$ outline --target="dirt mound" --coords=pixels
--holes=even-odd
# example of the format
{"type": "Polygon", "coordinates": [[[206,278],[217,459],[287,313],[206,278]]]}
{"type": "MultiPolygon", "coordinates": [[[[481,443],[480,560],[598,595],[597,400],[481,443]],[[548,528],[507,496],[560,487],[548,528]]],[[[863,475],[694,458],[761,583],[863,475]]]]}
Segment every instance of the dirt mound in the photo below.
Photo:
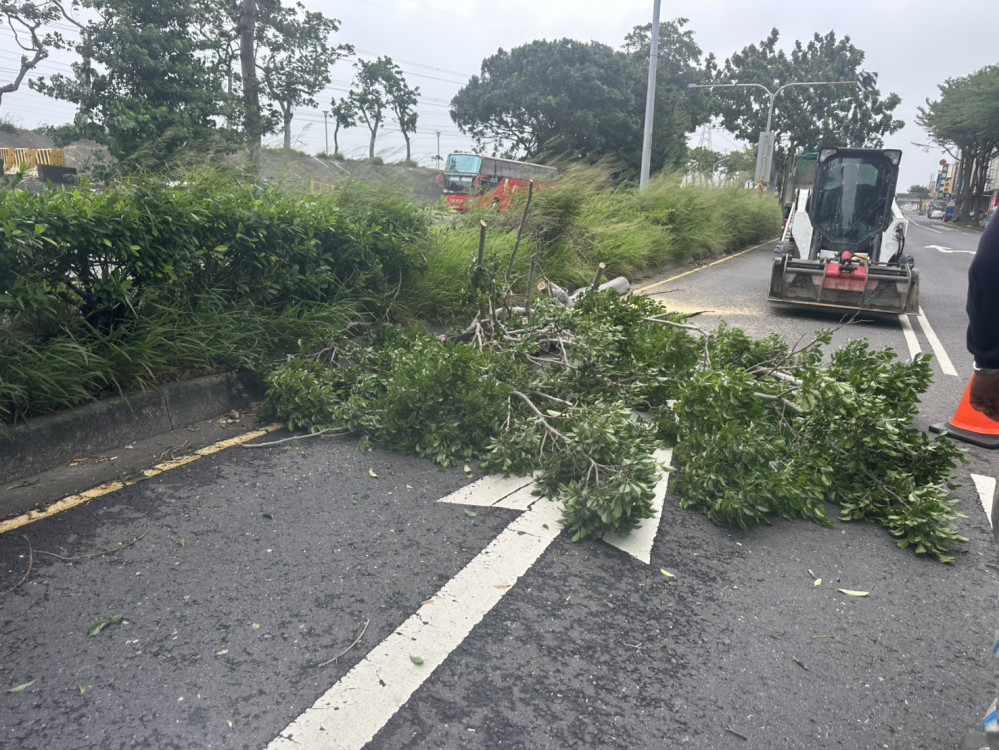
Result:
{"type": "MultiPolygon", "coordinates": [[[[294,192],[307,193],[347,182],[391,186],[420,203],[436,203],[443,195],[436,183],[437,171],[433,169],[395,164],[377,164],[367,160],[353,161],[322,158],[296,151],[287,151],[280,149],[264,149],[261,154],[260,173],[266,182],[279,184],[294,192]]],[[[66,166],[75,167],[84,175],[95,162],[106,162],[110,160],[107,148],[90,140],[80,140],[62,148],[66,159],[66,166]]],[[[0,147],[19,148],[55,148],[50,137],[36,132],[16,128],[14,132],[0,131],[0,147]]],[[[231,157],[237,161],[246,159],[244,153],[231,157]]]]}
{"type": "Polygon", "coordinates": [[[354,182],[395,187],[418,203],[435,203],[441,198],[442,192],[436,183],[437,171],[433,169],[395,164],[379,164],[364,160],[357,161],[322,158],[295,151],[286,151],[278,149],[266,149],[261,152],[260,171],[266,181],[279,183],[296,192],[309,192],[333,185],[354,182]]]}

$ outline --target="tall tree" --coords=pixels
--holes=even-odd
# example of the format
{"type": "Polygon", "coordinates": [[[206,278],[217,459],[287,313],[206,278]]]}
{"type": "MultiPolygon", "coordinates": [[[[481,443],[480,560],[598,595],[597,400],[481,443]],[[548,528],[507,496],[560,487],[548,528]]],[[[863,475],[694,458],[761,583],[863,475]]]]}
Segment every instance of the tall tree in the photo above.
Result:
{"type": "Polygon", "coordinates": [[[7,83],[0,85],[0,103],[5,94],[16,92],[20,87],[28,73],[36,68],[40,62],[47,58],[50,50],[64,46],[64,41],[61,35],[49,28],[58,19],[63,16],[62,6],[53,0],[0,0],[0,17],[11,30],[15,43],[22,53],[18,67],[14,70],[13,79],[7,83]]]}
{"type": "MultiPolygon", "coordinates": [[[[882,95],[877,89],[867,90],[852,84],[859,79],[865,53],[854,46],[847,35],[838,40],[832,31],[823,36],[816,33],[806,44],[796,40],[790,55],[779,48],[779,32],[775,27],[759,45],[752,44],[728,58],[708,83],[760,84],[775,93],[785,84],[812,81],[824,82],[845,81],[846,85],[796,86],[787,88],[773,100],[772,127],[776,141],[777,162],[800,149],[812,150],[824,145],[882,147],[884,136],[898,131],[905,124],[891,114],[901,101],[897,94],[882,95]]],[[[756,143],[760,133],[765,130],[771,103],[770,97],[759,87],[717,88],[705,96],[714,113],[720,118],[725,128],[749,143],[756,143]]]]}
{"type": "Polygon", "coordinates": [[[212,0],[80,0],[80,5],[92,11],[98,18],[82,27],[76,49],[82,60],[73,64],[73,77],[60,74],[32,82],[33,88],[78,105],[77,125],[106,143],[115,157],[131,157],[144,150],[155,160],[167,156],[190,141],[214,136],[223,88],[216,72],[205,63],[206,42],[190,32],[207,16],[218,13],[218,5],[212,0]]]}
{"type": "Polygon", "coordinates": [[[920,107],[917,121],[929,134],[933,141],[950,152],[958,162],[958,171],[955,182],[955,215],[958,220],[967,220],[978,207],[977,202],[984,192],[991,163],[999,154],[999,64],[981,69],[964,78],[949,79],[939,87],[941,95],[937,101],[926,100],[926,107],[920,107]]]}
{"type": "Polygon", "coordinates": [[[338,100],[334,99],[331,100],[331,114],[334,120],[334,150],[333,155],[339,153],[338,135],[341,129],[345,129],[356,126],[357,122],[357,114],[348,98],[338,100]]]}
{"type": "Polygon", "coordinates": [[[411,161],[411,142],[410,135],[416,132],[418,117],[416,107],[418,103],[419,87],[411,88],[403,77],[401,69],[397,68],[395,76],[390,80],[388,85],[389,105],[404,138],[406,147],[406,161],[411,161]]]}
{"type": "MultiPolygon", "coordinates": [[[[384,121],[386,111],[396,111],[392,103],[409,90],[403,77],[401,70],[390,57],[380,57],[373,61],[360,60],[355,64],[356,74],[348,99],[351,108],[358,118],[365,123],[370,132],[369,147],[369,158],[374,158],[377,134],[384,121]]],[[[415,128],[415,115],[412,120],[412,127],[415,128]]],[[[404,127],[404,136],[407,131],[400,120],[400,127],[404,127]]],[[[409,141],[407,136],[407,153],[409,141]]]]}
{"type": "Polygon", "coordinates": [[[320,13],[307,11],[300,2],[289,8],[283,7],[279,0],[265,0],[261,5],[261,16],[257,40],[256,66],[263,89],[269,99],[279,108],[283,130],[283,144],[285,149],[291,149],[291,130],[294,108],[301,106],[316,107],[318,102],[313,97],[331,81],[330,68],[339,59],[354,52],[350,44],[331,45],[330,38],[339,28],[339,20],[327,17],[320,13]]]}
{"type": "Polygon", "coordinates": [[[600,43],[562,39],[557,41],[537,40],[507,51],[502,49],[482,62],[480,74],[472,77],[451,101],[451,117],[461,131],[471,136],[479,148],[525,158],[537,157],[544,153],[568,155],[575,158],[595,157],[614,153],[622,139],[640,138],[641,120],[636,123],[636,68],[629,56],[600,43]]]}

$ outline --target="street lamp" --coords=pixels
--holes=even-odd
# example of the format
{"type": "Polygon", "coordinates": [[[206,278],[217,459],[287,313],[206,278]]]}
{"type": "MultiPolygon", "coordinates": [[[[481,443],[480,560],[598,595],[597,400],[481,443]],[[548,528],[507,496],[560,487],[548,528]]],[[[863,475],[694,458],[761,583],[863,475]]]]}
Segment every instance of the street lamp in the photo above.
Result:
{"type": "Polygon", "coordinates": [[[762,186],[768,184],[772,170],[774,145],[775,138],[771,128],[776,96],[786,89],[795,86],[858,85],[870,89],[878,76],[861,70],[862,80],[842,81],[817,81],[795,82],[786,84],[773,91],[761,84],[753,83],[707,84],[688,84],[688,89],[704,88],[711,89],[716,88],[737,87],[741,88],[754,87],[762,89],[769,97],[768,115],[765,130],[760,134],[758,148],[755,181],[762,186]],[[872,81],[870,86],[866,85],[868,80],[872,81]]]}
{"type": "Polygon", "coordinates": [[[325,141],[325,153],[328,157],[329,154],[328,147],[328,119],[329,113],[328,109],[323,111],[324,119],[325,141]]]}
{"type": "Polygon", "coordinates": [[[656,82],[656,78],[658,63],[658,55],[661,0],[654,0],[653,9],[653,19],[651,28],[650,55],[645,116],[643,132],[643,143],[640,167],[640,179],[639,186],[640,192],[645,192],[649,178],[651,162],[651,150],[653,129],[656,82]]]}

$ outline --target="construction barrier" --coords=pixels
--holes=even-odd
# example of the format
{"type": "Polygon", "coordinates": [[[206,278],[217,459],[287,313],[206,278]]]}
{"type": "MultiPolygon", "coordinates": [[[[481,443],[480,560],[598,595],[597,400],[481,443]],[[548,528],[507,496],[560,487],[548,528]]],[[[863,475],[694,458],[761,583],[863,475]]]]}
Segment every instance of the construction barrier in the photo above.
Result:
{"type": "Polygon", "coordinates": [[[992,449],[999,448],[999,422],[990,419],[970,405],[970,391],[975,374],[969,382],[955,415],[949,422],[932,424],[928,428],[935,433],[944,433],[948,436],[982,447],[992,449]]]}
{"type": "Polygon", "coordinates": [[[310,185],[310,191],[312,195],[320,195],[334,189],[333,185],[325,183],[312,179],[310,185]]]}
{"type": "Polygon", "coordinates": [[[4,172],[17,172],[23,167],[27,170],[33,170],[39,165],[66,167],[65,152],[60,149],[8,148],[0,147],[0,160],[4,172]]]}

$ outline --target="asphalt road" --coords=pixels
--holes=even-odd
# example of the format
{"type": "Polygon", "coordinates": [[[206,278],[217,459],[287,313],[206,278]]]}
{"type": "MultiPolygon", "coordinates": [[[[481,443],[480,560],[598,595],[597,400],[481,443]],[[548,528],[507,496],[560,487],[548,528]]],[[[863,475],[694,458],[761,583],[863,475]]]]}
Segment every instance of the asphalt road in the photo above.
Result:
{"type": "MultiPolygon", "coordinates": [[[[989,655],[995,623],[996,556],[974,475],[996,477],[995,454],[970,446],[956,492],[970,544],[949,567],[900,550],[876,527],[779,522],[749,534],[713,526],[667,493],[649,564],[603,542],[569,543],[540,511],[438,503],[479,477],[390,452],[358,453],[351,440],[321,437],[260,449],[233,448],[0,537],[0,746],[14,748],[213,748],[356,747],[383,748],[952,748],[963,731],[979,725],[992,689],[989,655]],[[89,637],[88,628],[117,614],[122,618],[89,637]],[[869,591],[863,599],[844,595],[839,588],[869,591]]],[[[923,322],[910,322],[919,349],[933,351],[935,337],[957,374],[947,374],[937,358],[935,382],[922,404],[920,426],[952,417],[971,370],[962,342],[965,275],[977,235],[915,218],[908,245],[922,273],[923,322]]],[[[758,336],[778,331],[793,341],[840,322],[834,315],[774,310],[765,301],[770,249],[764,247],[653,289],[673,309],[705,310],[758,336]]],[[[897,316],[838,329],[836,342],[860,335],[910,357],[909,340],[897,316]]]]}

